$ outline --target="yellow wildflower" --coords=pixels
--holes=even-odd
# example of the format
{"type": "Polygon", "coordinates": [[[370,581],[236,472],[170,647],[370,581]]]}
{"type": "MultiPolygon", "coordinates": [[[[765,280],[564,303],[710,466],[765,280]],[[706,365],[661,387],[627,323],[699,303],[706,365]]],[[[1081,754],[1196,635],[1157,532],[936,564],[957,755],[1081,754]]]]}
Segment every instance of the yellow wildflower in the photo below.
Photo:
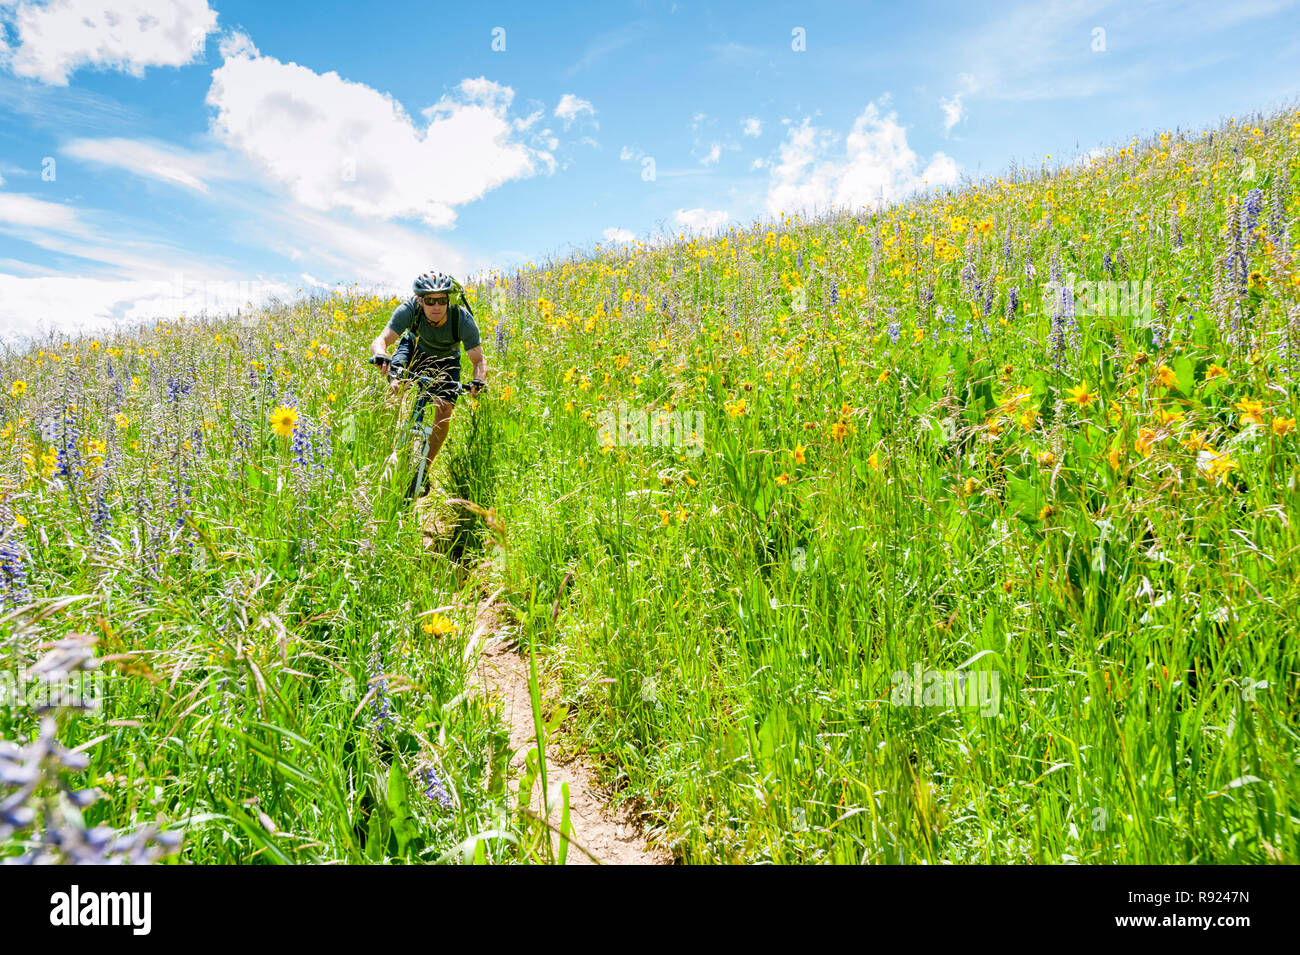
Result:
{"type": "Polygon", "coordinates": [[[298,416],[296,409],[288,406],[279,406],[269,415],[269,419],[276,434],[283,438],[288,438],[292,435],[298,416]]]}
{"type": "Polygon", "coordinates": [[[1263,425],[1263,420],[1262,416],[1263,408],[1262,402],[1249,398],[1244,398],[1236,403],[1235,407],[1242,412],[1242,421],[1256,424],[1263,425]]]}
{"type": "Polygon", "coordinates": [[[1097,394],[1089,392],[1086,380],[1077,386],[1068,390],[1069,402],[1078,404],[1082,407],[1086,407],[1096,400],[1097,394]]]}
{"type": "Polygon", "coordinates": [[[426,620],[422,627],[423,631],[428,635],[443,635],[454,631],[459,628],[446,617],[440,614],[435,614],[427,620],[426,620]]]}

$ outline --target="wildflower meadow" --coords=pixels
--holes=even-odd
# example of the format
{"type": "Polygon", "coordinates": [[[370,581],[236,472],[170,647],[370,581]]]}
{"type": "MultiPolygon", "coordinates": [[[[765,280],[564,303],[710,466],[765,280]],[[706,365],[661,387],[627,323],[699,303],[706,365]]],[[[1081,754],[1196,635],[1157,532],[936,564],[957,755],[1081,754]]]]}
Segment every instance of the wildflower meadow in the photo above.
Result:
{"type": "Polygon", "coordinates": [[[656,244],[622,243],[465,282],[493,373],[485,395],[462,398],[427,501],[413,508],[401,498],[411,394],[395,402],[366,363],[368,343],[400,299],[356,286],[270,306],[250,318],[175,316],[113,335],[52,341],[0,362],[0,848],[7,861],[535,863],[557,861],[516,772],[497,705],[473,689],[475,606],[497,594],[501,626],[531,658],[538,749],[583,754],[651,841],[681,863],[1294,863],[1300,860],[1300,719],[1296,622],[1300,617],[1300,343],[1300,112],[1290,108],[1201,130],[1172,130],[1071,164],[1039,165],[889,205],[779,220],[656,244]]]}

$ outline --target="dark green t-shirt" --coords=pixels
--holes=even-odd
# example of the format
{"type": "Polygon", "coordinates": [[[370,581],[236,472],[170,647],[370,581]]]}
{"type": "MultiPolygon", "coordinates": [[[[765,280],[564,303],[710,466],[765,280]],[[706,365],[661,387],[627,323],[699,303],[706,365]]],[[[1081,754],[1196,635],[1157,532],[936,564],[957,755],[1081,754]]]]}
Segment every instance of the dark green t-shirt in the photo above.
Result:
{"type": "Polygon", "coordinates": [[[460,305],[449,306],[447,320],[441,327],[434,327],[424,314],[418,299],[412,298],[396,308],[390,319],[389,328],[399,335],[404,335],[418,319],[419,349],[436,357],[458,357],[462,343],[467,351],[477,347],[481,344],[480,332],[469,310],[460,305]]]}

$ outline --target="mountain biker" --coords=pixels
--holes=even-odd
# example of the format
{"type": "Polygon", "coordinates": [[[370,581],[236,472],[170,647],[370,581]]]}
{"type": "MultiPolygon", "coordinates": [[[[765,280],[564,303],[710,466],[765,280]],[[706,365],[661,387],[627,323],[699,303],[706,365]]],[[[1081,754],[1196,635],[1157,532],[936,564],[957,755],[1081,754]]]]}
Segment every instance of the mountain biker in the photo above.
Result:
{"type": "Polygon", "coordinates": [[[397,377],[409,363],[411,373],[438,379],[440,383],[427,389],[436,405],[436,415],[432,428],[427,459],[431,473],[433,461],[445,441],[460,388],[460,351],[462,344],[472,365],[474,378],[469,393],[476,395],[486,388],[487,364],[481,346],[480,333],[458,282],[450,276],[436,271],[427,271],[413,281],[414,296],[395,309],[386,327],[372,342],[371,350],[381,375],[391,376],[390,395],[397,395],[405,383],[397,377]],[[400,336],[401,340],[390,362],[386,352],[400,336]]]}

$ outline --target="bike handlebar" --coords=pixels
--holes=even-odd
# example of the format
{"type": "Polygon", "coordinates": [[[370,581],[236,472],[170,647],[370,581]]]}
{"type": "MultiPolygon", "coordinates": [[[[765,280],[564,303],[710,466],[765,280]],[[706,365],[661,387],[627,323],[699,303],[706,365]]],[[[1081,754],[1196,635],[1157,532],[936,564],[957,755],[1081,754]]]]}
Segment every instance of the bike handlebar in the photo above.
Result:
{"type": "MultiPolygon", "coordinates": [[[[397,366],[400,370],[395,373],[391,360],[386,356],[372,356],[366,363],[388,368],[387,377],[390,381],[395,378],[413,381],[421,385],[438,386],[445,386],[448,382],[444,379],[437,379],[412,373],[408,366],[397,366]]],[[[487,383],[474,378],[469,384],[459,381],[455,382],[459,393],[471,392],[475,385],[479,386],[480,392],[487,391],[487,383]]]]}

